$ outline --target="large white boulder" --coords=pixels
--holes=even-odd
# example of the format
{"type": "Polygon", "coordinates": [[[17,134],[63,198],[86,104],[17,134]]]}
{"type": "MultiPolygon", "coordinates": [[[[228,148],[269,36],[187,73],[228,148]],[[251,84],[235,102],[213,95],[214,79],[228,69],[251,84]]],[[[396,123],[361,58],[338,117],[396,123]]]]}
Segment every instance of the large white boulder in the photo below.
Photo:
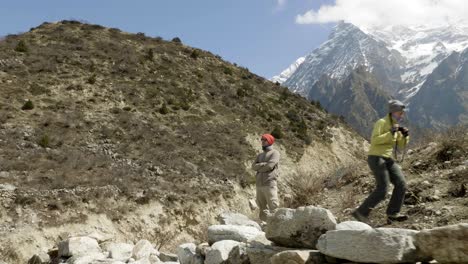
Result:
{"type": "Polygon", "coordinates": [[[110,243],[104,247],[102,248],[105,250],[110,253],[109,254],[109,258],[117,260],[121,260],[126,261],[132,257],[132,253],[133,251],[134,245],[126,243],[110,243]]]}
{"type": "Polygon", "coordinates": [[[139,240],[133,248],[132,253],[132,258],[134,258],[136,260],[147,258],[152,254],[159,255],[159,253],[148,240],[139,240]]]}
{"type": "Polygon", "coordinates": [[[224,241],[219,241],[213,244],[209,250],[207,251],[205,260],[204,264],[220,264],[225,262],[228,258],[230,253],[233,249],[233,248],[237,246],[241,243],[240,242],[231,240],[222,240],[224,241]]]}
{"type": "Polygon", "coordinates": [[[87,237],[72,237],[68,239],[60,242],[59,241],[58,248],[58,255],[62,257],[66,257],[77,256],[87,255],[95,253],[100,253],[101,249],[98,244],[97,240],[87,237]]]}
{"type": "Polygon", "coordinates": [[[106,258],[106,256],[104,254],[100,253],[89,253],[91,254],[83,255],[76,255],[69,258],[66,263],[69,264],[83,264],[96,263],[100,260],[105,260],[106,258]]]}
{"type": "Polygon", "coordinates": [[[246,216],[242,214],[238,213],[230,212],[225,212],[221,214],[217,217],[217,218],[220,223],[220,224],[227,225],[234,225],[249,226],[254,227],[261,231],[261,229],[260,225],[256,222],[250,219],[246,216]]]}
{"type": "Polygon", "coordinates": [[[251,263],[247,254],[247,244],[241,242],[236,246],[232,249],[226,262],[226,264],[249,264],[251,263]]]}
{"type": "Polygon", "coordinates": [[[208,228],[208,241],[210,244],[214,243],[218,241],[227,240],[232,240],[240,242],[247,242],[255,238],[264,234],[263,232],[254,227],[247,226],[231,225],[213,225],[208,228]]]}
{"type": "Polygon", "coordinates": [[[275,254],[271,259],[271,264],[301,264],[326,263],[324,255],[317,250],[288,250],[275,254]]]}
{"type": "Polygon", "coordinates": [[[246,251],[251,264],[260,264],[271,263],[271,258],[278,253],[286,250],[290,250],[290,248],[278,247],[277,246],[265,245],[261,243],[257,242],[253,242],[248,244],[246,251]]]}
{"type": "Polygon", "coordinates": [[[336,225],[336,220],[330,211],[323,208],[311,206],[301,207],[296,209],[282,208],[278,209],[274,214],[268,217],[266,229],[266,238],[274,242],[278,245],[290,247],[315,249],[316,243],[319,237],[326,232],[330,230],[334,230],[336,225]]]}
{"type": "Polygon", "coordinates": [[[344,221],[346,222],[342,222],[336,225],[336,230],[361,230],[372,229],[372,227],[365,223],[358,221],[344,221]]]}
{"type": "Polygon", "coordinates": [[[332,230],[321,236],[317,243],[317,247],[323,254],[337,258],[344,259],[356,262],[375,263],[398,263],[424,261],[428,260],[427,257],[424,257],[414,244],[414,236],[419,232],[413,230],[393,228],[378,228],[376,229],[350,230],[332,230]]]}
{"type": "Polygon", "coordinates": [[[437,261],[441,263],[468,263],[468,222],[459,224],[435,228],[434,229],[424,230],[415,235],[415,245],[425,254],[432,257],[437,261]]]}
{"type": "Polygon", "coordinates": [[[159,257],[162,262],[177,262],[178,260],[178,258],[176,254],[168,253],[164,252],[160,252],[160,253],[159,257]]]}
{"type": "Polygon", "coordinates": [[[180,245],[179,245],[177,249],[177,254],[180,264],[203,264],[204,260],[202,256],[198,255],[196,252],[196,245],[193,243],[188,243],[180,245]]]}

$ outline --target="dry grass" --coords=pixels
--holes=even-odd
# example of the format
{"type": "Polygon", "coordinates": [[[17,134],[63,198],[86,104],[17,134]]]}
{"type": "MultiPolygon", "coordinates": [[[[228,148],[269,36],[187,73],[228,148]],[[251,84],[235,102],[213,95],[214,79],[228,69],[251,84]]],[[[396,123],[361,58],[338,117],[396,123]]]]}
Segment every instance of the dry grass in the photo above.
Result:
{"type": "Polygon", "coordinates": [[[290,201],[284,201],[287,203],[287,207],[294,208],[315,204],[314,202],[324,189],[327,178],[326,176],[321,176],[303,172],[299,172],[288,179],[287,184],[292,192],[292,196],[290,201]]]}
{"type": "MultiPolygon", "coordinates": [[[[256,154],[245,138],[251,134],[258,134],[280,129],[282,138],[277,141],[284,146],[290,157],[301,157],[309,140],[324,140],[332,136],[325,131],[335,124],[327,114],[303,98],[293,94],[286,88],[274,84],[211,53],[169,41],[76,22],[65,21],[57,23],[46,23],[24,34],[6,37],[0,44],[0,56],[8,59],[8,64],[0,63],[0,71],[5,72],[0,91],[0,157],[1,169],[12,176],[0,180],[18,187],[15,203],[6,213],[15,215],[15,206],[22,206],[37,213],[41,223],[62,224],[71,219],[66,216],[55,221],[46,220],[53,213],[68,213],[80,209],[107,214],[109,218],[118,221],[135,207],[157,200],[169,207],[185,202],[208,202],[220,195],[229,198],[234,188],[226,182],[241,183],[241,175],[249,175],[243,161],[253,160],[256,154]],[[79,188],[94,190],[56,201],[56,191],[63,190],[71,192],[79,188]],[[27,43],[28,53],[19,53],[14,50],[20,39],[27,43]],[[117,195],[110,198],[99,187],[117,187],[117,195]],[[33,110],[21,111],[26,98],[35,104],[33,110]],[[106,201],[113,199],[126,205],[121,207],[106,201]],[[159,167],[157,172],[149,169],[159,167]]],[[[319,193],[323,186],[323,180],[310,179],[303,191],[298,191],[296,206],[305,201],[309,195],[319,193]]],[[[158,233],[163,246],[167,234],[158,233]]],[[[203,241],[206,234],[194,234],[203,241]]],[[[187,226],[195,226],[200,223],[187,222],[187,226]]]]}
{"type": "Polygon", "coordinates": [[[0,256],[2,261],[8,261],[12,263],[20,263],[20,258],[18,254],[11,244],[7,244],[5,245],[0,245],[0,256]]]}
{"type": "Polygon", "coordinates": [[[353,163],[355,164],[348,164],[347,166],[343,166],[339,168],[328,176],[326,182],[326,187],[330,189],[336,188],[338,189],[344,186],[354,182],[362,176],[361,171],[363,164],[353,163]]]}
{"type": "Polygon", "coordinates": [[[339,201],[337,205],[337,207],[341,210],[339,211],[343,211],[350,208],[355,208],[359,203],[358,198],[357,200],[358,194],[357,189],[353,187],[352,186],[349,190],[342,192],[339,196],[339,201]]]}

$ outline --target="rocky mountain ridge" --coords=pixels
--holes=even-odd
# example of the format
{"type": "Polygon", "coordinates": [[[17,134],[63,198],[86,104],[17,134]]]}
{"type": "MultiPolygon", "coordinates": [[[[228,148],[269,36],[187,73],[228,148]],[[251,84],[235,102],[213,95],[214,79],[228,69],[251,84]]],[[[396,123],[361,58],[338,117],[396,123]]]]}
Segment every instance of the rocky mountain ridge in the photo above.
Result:
{"type": "MultiPolygon", "coordinates": [[[[467,28],[453,26],[440,28],[424,28],[390,27],[385,29],[367,28],[360,28],[348,23],[340,22],[334,29],[328,40],[306,57],[305,61],[293,72],[288,70],[289,77],[282,83],[293,91],[306,97],[310,100],[316,100],[325,105],[330,104],[326,100],[321,102],[321,97],[310,97],[325,90],[315,91],[318,87],[323,85],[317,83],[323,78],[331,78],[349,98],[353,98],[353,90],[343,82],[358,68],[363,68],[370,73],[369,77],[376,80],[374,89],[382,89],[382,92],[408,103],[415,111],[409,114],[409,121],[416,129],[423,128],[443,129],[458,124],[466,124],[466,116],[468,112],[468,104],[465,98],[466,86],[459,81],[447,81],[443,83],[445,88],[435,85],[432,80],[441,78],[441,70],[435,71],[441,66],[453,63],[449,68],[461,68],[452,58],[456,54],[465,54],[468,47],[468,32],[467,28]],[[441,100],[437,107],[430,110],[431,115],[421,112],[427,107],[431,108],[432,98],[451,98],[441,100]]],[[[345,109],[327,109],[332,113],[340,115],[344,112],[344,119],[351,120],[362,112],[349,112],[345,109]]],[[[351,122],[356,130],[365,125],[365,131],[372,129],[363,122],[351,122]]],[[[387,104],[379,104],[377,109],[372,109],[371,112],[381,112],[385,110],[387,104]]],[[[444,79],[452,80],[452,72],[444,71],[444,79]]],[[[335,93],[336,88],[329,87],[328,97],[335,93]]],[[[376,118],[365,121],[369,123],[375,122],[376,118]]],[[[336,103],[343,101],[338,97],[336,103]]],[[[355,108],[359,108],[360,104],[356,104],[355,108]]],[[[284,75],[281,80],[285,79],[284,75]]]]}

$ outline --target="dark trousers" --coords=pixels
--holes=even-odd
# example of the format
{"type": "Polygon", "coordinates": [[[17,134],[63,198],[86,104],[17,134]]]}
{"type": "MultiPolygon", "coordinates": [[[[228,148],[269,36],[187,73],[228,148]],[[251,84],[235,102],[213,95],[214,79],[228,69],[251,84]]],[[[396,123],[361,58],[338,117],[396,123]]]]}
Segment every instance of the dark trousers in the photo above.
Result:
{"type": "Polygon", "coordinates": [[[374,175],[376,182],[376,188],[368,197],[357,210],[364,216],[368,216],[371,210],[386,197],[389,181],[394,185],[394,189],[386,211],[387,215],[399,213],[403,204],[406,188],[406,184],[404,176],[400,168],[393,159],[376,156],[368,156],[368,164],[374,175]]]}

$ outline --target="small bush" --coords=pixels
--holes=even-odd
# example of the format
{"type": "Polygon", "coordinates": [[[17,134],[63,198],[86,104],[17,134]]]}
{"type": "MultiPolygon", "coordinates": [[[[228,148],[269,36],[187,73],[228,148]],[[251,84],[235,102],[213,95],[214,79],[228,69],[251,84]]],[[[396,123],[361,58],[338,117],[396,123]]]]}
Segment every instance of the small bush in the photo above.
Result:
{"type": "Polygon", "coordinates": [[[44,148],[50,147],[50,139],[48,135],[46,134],[42,136],[37,143],[38,143],[38,145],[44,148]]]}
{"type": "Polygon", "coordinates": [[[34,105],[32,101],[30,100],[29,100],[25,102],[21,109],[24,110],[30,110],[34,109],[34,105]]]}
{"type": "Polygon", "coordinates": [[[273,135],[275,138],[280,139],[284,137],[284,134],[281,128],[277,126],[272,130],[271,135],[273,135]]]}
{"type": "Polygon", "coordinates": [[[228,75],[232,75],[233,73],[232,69],[229,67],[225,66],[223,69],[223,73],[228,75]]]}
{"type": "Polygon", "coordinates": [[[182,43],[181,39],[178,37],[174,37],[172,40],[172,42],[177,43],[182,43]]]}
{"type": "Polygon", "coordinates": [[[294,175],[286,181],[292,192],[292,199],[289,206],[292,208],[296,208],[302,206],[312,205],[312,204],[316,197],[322,192],[325,187],[325,176],[316,175],[308,174],[304,172],[300,172],[294,175]]]}
{"type": "Polygon", "coordinates": [[[280,94],[279,101],[282,102],[286,101],[289,97],[291,94],[287,88],[286,88],[282,89],[282,90],[280,94]]]}
{"type": "Polygon", "coordinates": [[[166,103],[163,103],[160,109],[159,108],[159,113],[164,115],[169,113],[169,109],[167,107],[166,103]]]}
{"type": "Polygon", "coordinates": [[[246,97],[244,96],[249,96],[251,93],[252,95],[253,89],[251,85],[245,83],[240,87],[238,88],[236,93],[239,98],[246,97]]]}
{"type": "Polygon", "coordinates": [[[147,52],[146,57],[147,60],[153,61],[154,57],[154,53],[153,49],[149,49],[147,52]]]}
{"type": "Polygon", "coordinates": [[[96,82],[96,75],[94,74],[92,75],[87,79],[87,83],[90,84],[95,84],[96,82]]]}
{"type": "Polygon", "coordinates": [[[200,57],[200,52],[197,50],[193,50],[191,54],[190,55],[191,58],[196,59],[200,57]]]}
{"type": "Polygon", "coordinates": [[[26,41],[20,40],[16,46],[15,49],[15,51],[20,52],[28,52],[29,49],[28,48],[25,42],[26,41]]]}
{"type": "Polygon", "coordinates": [[[188,111],[190,108],[190,103],[186,100],[184,100],[184,101],[180,103],[180,107],[185,111],[188,111]]]}
{"type": "Polygon", "coordinates": [[[311,100],[311,104],[317,107],[318,109],[323,110],[323,108],[321,104],[317,99],[317,101],[311,100]]]}

